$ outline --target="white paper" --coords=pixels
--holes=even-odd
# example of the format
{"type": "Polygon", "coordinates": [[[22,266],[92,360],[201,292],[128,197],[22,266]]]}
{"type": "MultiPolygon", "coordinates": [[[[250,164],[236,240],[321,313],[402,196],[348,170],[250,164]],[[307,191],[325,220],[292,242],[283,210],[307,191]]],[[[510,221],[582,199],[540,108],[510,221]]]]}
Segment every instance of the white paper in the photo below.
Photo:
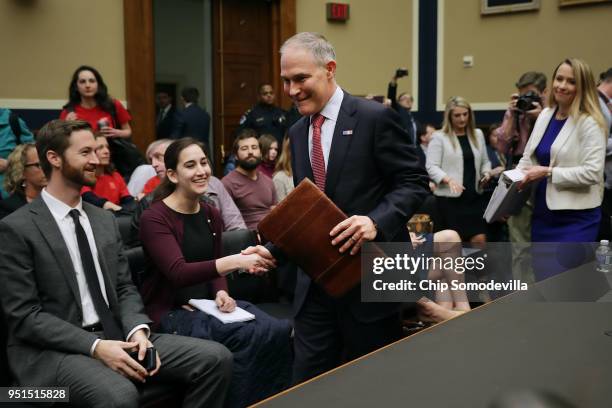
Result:
{"type": "Polygon", "coordinates": [[[223,312],[219,310],[216,304],[213,300],[205,299],[190,299],[188,303],[198,309],[216,318],[224,324],[249,321],[255,319],[255,315],[237,306],[234,311],[230,313],[223,312]]]}
{"type": "Polygon", "coordinates": [[[525,174],[520,170],[515,168],[515,169],[508,170],[503,172],[501,176],[505,177],[512,182],[516,182],[520,181],[524,178],[525,174]]]}

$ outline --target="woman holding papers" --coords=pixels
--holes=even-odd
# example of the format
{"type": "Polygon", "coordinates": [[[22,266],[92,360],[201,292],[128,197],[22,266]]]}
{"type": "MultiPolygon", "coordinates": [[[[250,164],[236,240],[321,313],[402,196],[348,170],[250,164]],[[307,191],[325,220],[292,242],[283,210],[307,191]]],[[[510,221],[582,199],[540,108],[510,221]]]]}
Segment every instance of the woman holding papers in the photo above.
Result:
{"type": "Polygon", "coordinates": [[[491,166],[488,156],[484,136],[480,129],[476,129],[473,112],[468,102],[463,97],[452,97],[447,101],[442,129],[434,133],[427,151],[426,167],[430,177],[438,186],[434,192],[438,201],[439,222],[435,230],[453,229],[459,233],[463,241],[481,245],[486,243],[486,226],[482,217],[485,205],[481,187],[489,181],[491,166]]]}
{"type": "Polygon", "coordinates": [[[275,266],[257,254],[221,257],[222,219],[217,209],[199,200],[207,187],[211,170],[201,144],[194,139],[184,138],[174,142],[168,147],[164,156],[166,177],[155,191],[153,205],[143,213],[140,224],[140,236],[147,259],[147,277],[141,290],[147,313],[161,331],[219,341],[234,353],[234,373],[228,397],[228,406],[246,406],[281,390],[288,384],[290,365],[290,322],[274,319],[247,302],[237,302],[229,296],[224,275],[240,268],[256,274],[275,266]],[[197,297],[214,299],[221,312],[232,312],[238,306],[254,314],[257,319],[247,322],[224,324],[217,319],[200,311],[181,309],[180,305],[187,300],[180,298],[179,289],[206,283],[197,297]]]}
{"type": "Polygon", "coordinates": [[[525,174],[520,189],[536,181],[532,222],[532,242],[593,242],[597,236],[601,214],[600,208],[603,196],[603,173],[606,145],[605,123],[599,105],[594,79],[590,67],[581,60],[571,58],[563,61],[554,71],[548,105],[538,117],[518,167],[525,174]]]}

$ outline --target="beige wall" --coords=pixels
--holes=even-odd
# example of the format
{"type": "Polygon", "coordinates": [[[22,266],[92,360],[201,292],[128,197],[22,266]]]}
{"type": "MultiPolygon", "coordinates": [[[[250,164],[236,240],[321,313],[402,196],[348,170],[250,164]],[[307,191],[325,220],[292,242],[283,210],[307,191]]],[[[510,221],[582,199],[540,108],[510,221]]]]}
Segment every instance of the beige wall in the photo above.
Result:
{"type": "Polygon", "coordinates": [[[413,53],[413,0],[345,0],[341,2],[350,4],[350,19],[345,23],[331,23],[326,20],[326,4],[329,0],[296,0],[297,32],[314,31],[325,35],[335,47],[338,61],[337,82],[351,94],[362,95],[370,93],[382,95],[386,94],[388,82],[397,68],[403,66],[410,70],[410,76],[400,80],[398,92],[411,92],[413,88],[413,53]]]}
{"type": "Polygon", "coordinates": [[[125,69],[123,15],[123,0],[1,0],[0,5],[0,41],[3,57],[0,66],[0,100],[23,100],[11,107],[34,108],[50,108],[55,105],[58,109],[67,100],[67,90],[72,73],[81,64],[92,65],[100,71],[112,95],[125,101],[125,69]]]}
{"type": "Polygon", "coordinates": [[[612,36],[612,4],[558,9],[558,0],[541,0],[540,11],[487,16],[480,16],[480,1],[438,0],[443,13],[443,52],[438,51],[443,58],[442,92],[438,91],[438,101],[443,103],[452,95],[461,95],[485,109],[502,108],[506,105],[510,94],[515,91],[514,84],[523,72],[533,70],[544,72],[550,80],[554,67],[564,58],[572,56],[584,59],[589,63],[595,75],[612,65],[609,40],[612,36]],[[474,68],[462,68],[463,55],[474,55],[474,68]]]}

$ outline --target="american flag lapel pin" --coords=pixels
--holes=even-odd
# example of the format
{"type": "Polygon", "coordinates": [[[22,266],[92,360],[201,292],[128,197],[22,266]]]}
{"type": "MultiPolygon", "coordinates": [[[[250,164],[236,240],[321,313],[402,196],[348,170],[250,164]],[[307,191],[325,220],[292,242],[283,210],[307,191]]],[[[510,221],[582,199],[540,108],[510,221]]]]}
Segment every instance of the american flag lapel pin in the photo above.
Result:
{"type": "Polygon", "coordinates": [[[351,135],[353,134],[353,130],[343,130],[342,133],[342,135],[351,135]]]}

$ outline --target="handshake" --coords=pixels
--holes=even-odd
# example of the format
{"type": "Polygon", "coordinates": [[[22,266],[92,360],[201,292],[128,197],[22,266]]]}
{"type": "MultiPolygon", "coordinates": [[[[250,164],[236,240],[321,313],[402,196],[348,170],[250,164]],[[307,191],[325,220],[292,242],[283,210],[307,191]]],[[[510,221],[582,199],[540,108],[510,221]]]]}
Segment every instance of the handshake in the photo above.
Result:
{"type": "Polygon", "coordinates": [[[276,260],[272,255],[268,249],[261,245],[250,246],[243,250],[242,250],[240,254],[234,255],[236,257],[239,264],[236,269],[241,269],[246,271],[251,274],[257,275],[261,275],[276,267],[276,260]]]}

